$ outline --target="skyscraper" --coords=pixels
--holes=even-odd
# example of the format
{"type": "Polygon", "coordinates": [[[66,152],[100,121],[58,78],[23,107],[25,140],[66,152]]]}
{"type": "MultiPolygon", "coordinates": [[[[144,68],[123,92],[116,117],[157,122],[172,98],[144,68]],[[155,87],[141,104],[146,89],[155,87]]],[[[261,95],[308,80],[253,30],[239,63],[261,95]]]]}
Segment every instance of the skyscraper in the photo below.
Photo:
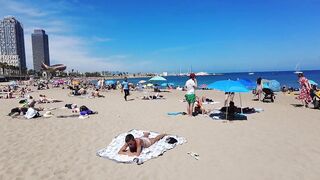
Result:
{"type": "Polygon", "coordinates": [[[48,37],[44,30],[40,29],[36,29],[32,35],[32,44],[33,58],[33,62],[34,70],[38,72],[41,70],[41,64],[44,63],[49,66],[50,66],[49,52],[48,37]]]}
{"type": "Polygon", "coordinates": [[[24,33],[23,29],[22,24],[13,17],[9,16],[10,17],[6,17],[1,21],[0,22],[0,62],[5,63],[9,65],[17,66],[21,68],[21,70],[25,70],[26,68],[25,48],[24,39],[24,33]]]}

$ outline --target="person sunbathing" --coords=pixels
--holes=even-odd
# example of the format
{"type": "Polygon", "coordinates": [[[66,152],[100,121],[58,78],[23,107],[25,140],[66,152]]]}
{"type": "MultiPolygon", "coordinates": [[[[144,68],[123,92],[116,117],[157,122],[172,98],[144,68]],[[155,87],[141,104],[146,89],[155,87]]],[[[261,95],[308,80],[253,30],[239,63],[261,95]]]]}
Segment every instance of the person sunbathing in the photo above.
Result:
{"type": "Polygon", "coordinates": [[[144,136],[140,138],[133,138],[135,137],[131,134],[128,134],[125,138],[125,143],[119,151],[118,154],[126,155],[131,156],[139,156],[141,153],[143,148],[147,148],[157,142],[165,136],[167,134],[161,134],[157,136],[154,138],[149,138],[150,133],[148,132],[144,132],[144,136]]]}
{"type": "Polygon", "coordinates": [[[46,95],[41,95],[40,93],[38,103],[50,103],[61,102],[63,101],[59,100],[51,98],[47,98],[46,95]]]}
{"type": "Polygon", "coordinates": [[[144,95],[142,98],[142,100],[149,100],[160,99],[164,99],[164,97],[158,93],[154,94],[156,95],[149,95],[151,96],[144,95]]]}
{"type": "Polygon", "coordinates": [[[95,89],[95,91],[91,93],[91,96],[94,97],[99,97],[97,98],[102,97],[106,97],[104,96],[99,93],[99,89],[95,89]]]}

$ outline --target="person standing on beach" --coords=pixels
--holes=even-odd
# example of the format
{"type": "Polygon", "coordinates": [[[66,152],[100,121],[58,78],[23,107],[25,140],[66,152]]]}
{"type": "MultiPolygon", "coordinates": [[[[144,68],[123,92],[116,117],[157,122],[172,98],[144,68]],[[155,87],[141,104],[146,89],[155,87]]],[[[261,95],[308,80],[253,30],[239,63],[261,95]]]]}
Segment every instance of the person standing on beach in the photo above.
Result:
{"type": "Polygon", "coordinates": [[[196,100],[195,90],[197,87],[197,81],[195,77],[196,77],[194,73],[191,73],[190,75],[190,79],[187,81],[186,82],[185,86],[187,90],[187,92],[185,96],[185,98],[188,104],[187,109],[187,114],[190,116],[192,116],[194,104],[196,100]]]}
{"type": "Polygon", "coordinates": [[[312,100],[311,96],[310,95],[311,86],[308,80],[304,75],[303,73],[299,73],[298,75],[300,87],[300,95],[296,98],[302,101],[304,106],[307,107],[308,107],[308,105],[312,100]]]}
{"type": "Polygon", "coordinates": [[[127,102],[127,97],[129,94],[129,86],[127,78],[125,77],[124,81],[122,83],[122,89],[124,93],[124,98],[127,102]]]}
{"type": "Polygon", "coordinates": [[[259,77],[256,82],[257,85],[255,94],[258,98],[259,102],[261,100],[261,96],[263,91],[262,89],[263,89],[262,83],[262,79],[263,78],[259,77]]]}

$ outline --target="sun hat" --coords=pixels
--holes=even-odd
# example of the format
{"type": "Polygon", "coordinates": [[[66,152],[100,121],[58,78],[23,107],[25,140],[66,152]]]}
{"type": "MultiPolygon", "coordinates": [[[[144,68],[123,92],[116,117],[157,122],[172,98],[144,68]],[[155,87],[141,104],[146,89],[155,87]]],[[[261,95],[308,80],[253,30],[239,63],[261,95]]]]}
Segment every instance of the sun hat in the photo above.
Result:
{"type": "Polygon", "coordinates": [[[43,116],[44,117],[48,118],[53,116],[52,112],[50,111],[46,111],[43,116]]]}

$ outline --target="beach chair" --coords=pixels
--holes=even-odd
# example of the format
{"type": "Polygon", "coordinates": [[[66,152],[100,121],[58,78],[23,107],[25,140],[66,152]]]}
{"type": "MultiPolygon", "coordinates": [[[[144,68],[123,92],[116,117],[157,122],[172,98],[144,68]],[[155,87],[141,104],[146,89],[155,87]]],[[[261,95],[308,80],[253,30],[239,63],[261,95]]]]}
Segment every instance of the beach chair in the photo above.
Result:
{"type": "Polygon", "coordinates": [[[262,101],[265,102],[270,102],[268,101],[274,102],[275,96],[274,92],[272,90],[268,88],[263,88],[262,90],[264,94],[264,97],[262,101]]]}

